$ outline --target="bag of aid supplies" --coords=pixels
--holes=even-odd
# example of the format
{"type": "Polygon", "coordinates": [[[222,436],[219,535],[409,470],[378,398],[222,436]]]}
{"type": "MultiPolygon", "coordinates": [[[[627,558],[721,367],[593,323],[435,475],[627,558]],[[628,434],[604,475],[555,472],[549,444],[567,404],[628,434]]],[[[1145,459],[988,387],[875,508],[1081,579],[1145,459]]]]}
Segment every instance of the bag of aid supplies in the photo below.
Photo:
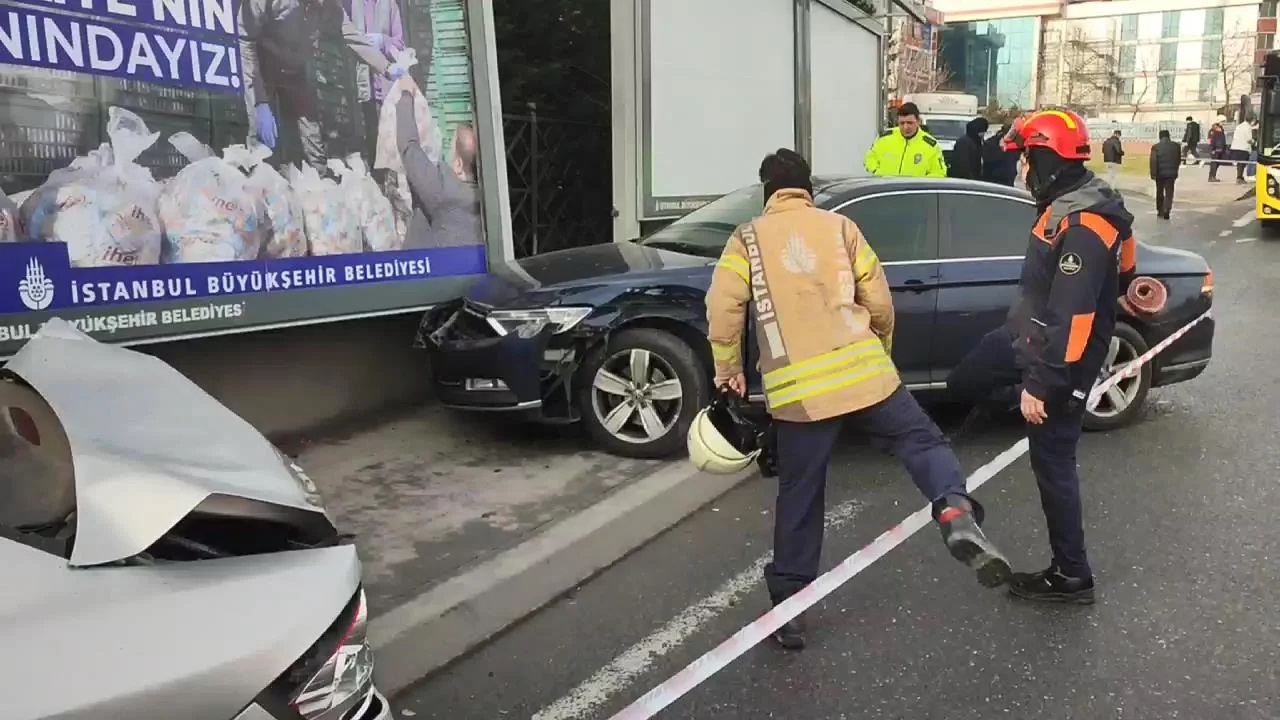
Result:
{"type": "Polygon", "coordinates": [[[17,242],[20,226],[18,206],[15,200],[0,191],[0,242],[17,242]]]}
{"type": "Polygon", "coordinates": [[[162,243],[162,230],[158,210],[160,187],[149,170],[136,162],[138,157],[157,141],[159,134],[150,132],[142,119],[133,113],[118,107],[110,107],[108,113],[107,131],[109,142],[50,175],[45,184],[27,197],[20,210],[26,241],[65,242],[72,267],[87,267],[155,264],[159,262],[162,243]]]}
{"type": "Polygon", "coordinates": [[[264,161],[272,154],[271,149],[259,143],[252,143],[249,147],[235,146],[224,151],[224,158],[249,174],[245,187],[258,201],[261,214],[259,220],[263,233],[264,243],[258,257],[262,259],[298,257],[305,257],[309,252],[304,225],[303,212],[288,181],[274,168],[264,161]]]}
{"type": "Polygon", "coordinates": [[[402,51],[392,53],[394,61],[393,65],[405,68],[406,72],[387,89],[380,109],[374,165],[374,169],[387,169],[398,174],[404,174],[403,163],[398,144],[398,134],[397,111],[401,97],[406,91],[412,95],[415,124],[420,145],[432,163],[437,164],[441,162],[442,134],[438,125],[433,120],[431,110],[425,97],[407,70],[417,64],[416,52],[410,47],[402,51]]]}
{"type": "MultiPolygon", "coordinates": [[[[181,132],[172,136],[168,141],[191,162],[163,187],[159,201],[159,213],[165,236],[162,258],[163,263],[191,263],[247,260],[256,259],[263,243],[263,231],[260,224],[260,206],[257,196],[248,189],[246,176],[236,165],[219,156],[189,133],[181,132]]],[[[238,151],[232,146],[225,151],[234,157],[238,151]]]]}
{"type": "Polygon", "coordinates": [[[358,153],[348,157],[348,166],[342,167],[333,166],[334,172],[340,175],[344,199],[350,204],[362,230],[363,246],[364,251],[377,252],[402,249],[402,238],[397,232],[392,205],[375,180],[371,177],[364,161],[358,153]]]}
{"type": "Polygon", "coordinates": [[[286,176],[295,192],[303,214],[305,231],[312,256],[358,253],[362,251],[362,235],[358,217],[351,204],[346,201],[342,188],[334,181],[321,177],[313,166],[305,165],[300,168],[290,167],[286,176]]]}

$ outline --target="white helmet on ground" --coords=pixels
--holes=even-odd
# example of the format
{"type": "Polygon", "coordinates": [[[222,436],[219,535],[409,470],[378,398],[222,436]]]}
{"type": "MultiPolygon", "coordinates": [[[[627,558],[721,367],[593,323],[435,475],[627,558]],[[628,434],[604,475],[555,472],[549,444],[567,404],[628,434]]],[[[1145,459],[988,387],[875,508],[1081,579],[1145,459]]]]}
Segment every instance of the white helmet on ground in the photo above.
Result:
{"type": "Polygon", "coordinates": [[[698,412],[691,423],[687,437],[687,444],[690,460],[698,470],[716,474],[731,474],[744,470],[754,462],[761,452],[759,445],[760,434],[754,424],[741,413],[738,407],[740,400],[728,390],[722,390],[708,407],[698,412]]]}

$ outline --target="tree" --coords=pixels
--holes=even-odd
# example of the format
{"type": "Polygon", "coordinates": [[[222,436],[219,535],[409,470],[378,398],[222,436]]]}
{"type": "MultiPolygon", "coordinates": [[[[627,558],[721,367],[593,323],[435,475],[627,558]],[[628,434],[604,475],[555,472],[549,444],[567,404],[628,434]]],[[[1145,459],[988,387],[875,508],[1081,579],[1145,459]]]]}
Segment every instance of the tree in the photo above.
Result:
{"type": "MultiPolygon", "coordinates": [[[[1151,91],[1153,81],[1156,77],[1155,73],[1150,72],[1145,62],[1138,61],[1135,68],[1135,72],[1132,78],[1127,78],[1130,85],[1127,101],[1119,103],[1131,107],[1131,122],[1136,122],[1137,116],[1144,109],[1146,101],[1151,91]]],[[[1125,79],[1119,79],[1118,84],[1123,83],[1125,79]]]]}
{"type": "MultiPolygon", "coordinates": [[[[1232,106],[1239,96],[1249,94],[1253,89],[1257,74],[1257,67],[1255,62],[1256,33],[1237,21],[1224,35],[1219,47],[1218,68],[1218,77],[1226,106],[1232,106]]],[[[1218,94],[1216,90],[1210,101],[1215,100],[1218,94]]]]}
{"type": "Polygon", "coordinates": [[[536,103],[539,112],[555,117],[606,125],[611,122],[610,5],[598,0],[497,0],[493,3],[500,84],[503,107],[506,112],[521,113],[531,103],[536,103]]]}

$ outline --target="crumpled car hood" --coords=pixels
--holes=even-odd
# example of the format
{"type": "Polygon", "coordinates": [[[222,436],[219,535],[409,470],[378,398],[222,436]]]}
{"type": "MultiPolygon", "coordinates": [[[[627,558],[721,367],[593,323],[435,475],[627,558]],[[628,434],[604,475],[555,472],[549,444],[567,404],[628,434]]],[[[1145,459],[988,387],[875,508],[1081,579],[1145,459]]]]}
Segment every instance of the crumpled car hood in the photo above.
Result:
{"type": "Polygon", "coordinates": [[[226,495],[323,513],[313,486],[255,429],[177,371],[159,360],[121,347],[99,343],[56,317],[50,321],[6,364],[5,371],[19,377],[44,397],[63,425],[70,444],[77,497],[76,538],[69,562],[73,566],[91,566],[122,561],[144,551],[211,495],[226,495]]]}

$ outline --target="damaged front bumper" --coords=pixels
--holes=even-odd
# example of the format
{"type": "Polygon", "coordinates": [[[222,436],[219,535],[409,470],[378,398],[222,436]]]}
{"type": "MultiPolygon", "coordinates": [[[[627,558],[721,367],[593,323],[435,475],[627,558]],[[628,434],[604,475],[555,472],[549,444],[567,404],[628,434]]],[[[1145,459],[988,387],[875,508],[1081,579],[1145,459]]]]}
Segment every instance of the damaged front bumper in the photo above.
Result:
{"type": "Polygon", "coordinates": [[[415,345],[429,352],[435,390],[441,404],[455,409],[510,412],[527,412],[541,419],[555,421],[576,419],[571,400],[571,381],[582,354],[596,331],[579,327],[574,319],[575,332],[567,332],[564,324],[538,318],[527,322],[496,323],[491,312],[459,299],[429,311],[421,320],[415,345]]]}

